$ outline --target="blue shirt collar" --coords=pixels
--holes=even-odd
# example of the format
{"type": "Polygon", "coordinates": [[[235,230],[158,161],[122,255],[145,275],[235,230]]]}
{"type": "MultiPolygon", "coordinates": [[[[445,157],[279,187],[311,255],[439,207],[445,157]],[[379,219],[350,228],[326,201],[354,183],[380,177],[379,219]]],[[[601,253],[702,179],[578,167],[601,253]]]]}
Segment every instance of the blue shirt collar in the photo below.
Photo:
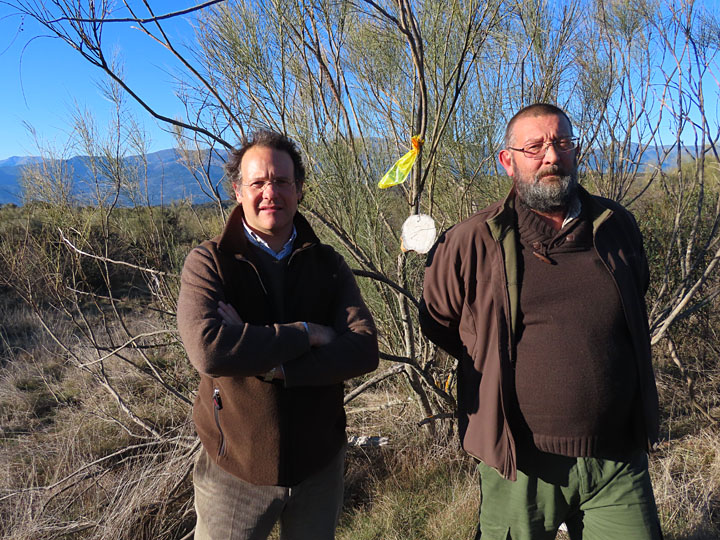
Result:
{"type": "Polygon", "coordinates": [[[293,226],[292,232],[290,237],[279,252],[275,252],[269,245],[248,226],[243,218],[243,224],[246,236],[251,243],[269,254],[277,260],[281,260],[289,256],[292,251],[292,247],[297,235],[296,229],[294,225],[293,226]]]}

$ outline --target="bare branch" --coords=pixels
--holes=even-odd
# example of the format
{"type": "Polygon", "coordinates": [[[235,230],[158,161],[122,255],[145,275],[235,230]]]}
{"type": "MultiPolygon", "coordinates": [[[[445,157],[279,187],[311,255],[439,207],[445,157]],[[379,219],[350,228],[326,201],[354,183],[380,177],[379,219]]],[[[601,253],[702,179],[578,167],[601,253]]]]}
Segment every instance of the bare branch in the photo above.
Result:
{"type": "Polygon", "coordinates": [[[143,24],[161,21],[188,14],[225,1],[227,0],[210,0],[201,4],[184,9],[148,18],[138,18],[134,17],[118,18],[107,17],[105,18],[92,18],[70,17],[66,16],[46,21],[51,24],[62,22],[91,23],[97,23],[101,24],[110,23],[138,23],[143,24]]]}
{"type": "Polygon", "coordinates": [[[380,382],[403,371],[404,369],[403,365],[399,364],[381,373],[375,375],[345,395],[344,400],[345,405],[357,397],[366,390],[376,385],[380,382]]]}
{"type": "Polygon", "coordinates": [[[680,370],[682,375],[685,379],[686,386],[688,394],[688,399],[695,409],[714,425],[720,425],[720,420],[711,415],[708,411],[700,405],[696,398],[695,391],[695,382],[687,369],[683,364],[680,359],[675,342],[671,337],[667,337],[666,339],[668,347],[668,351],[674,363],[680,370]]]}
{"type": "Polygon", "coordinates": [[[452,419],[456,418],[455,413],[439,413],[426,418],[419,422],[418,425],[419,426],[427,425],[440,420],[448,419],[452,419]]]}
{"type": "Polygon", "coordinates": [[[353,274],[360,277],[366,277],[384,283],[403,295],[407,298],[417,307],[419,307],[419,302],[406,288],[402,287],[388,278],[384,275],[374,272],[357,269],[353,269],[353,274]]]}
{"type": "Polygon", "coordinates": [[[162,330],[137,334],[127,341],[107,354],[90,362],[82,363],[77,367],[85,368],[101,362],[115,355],[126,348],[131,346],[135,346],[137,340],[147,337],[150,337],[158,335],[170,334],[177,335],[177,330],[166,329],[168,330],[162,330]]]}
{"type": "Polygon", "coordinates": [[[58,229],[61,239],[70,249],[79,254],[100,261],[123,266],[131,268],[150,274],[173,277],[179,277],[177,274],[169,273],[148,268],[141,267],[124,261],[120,261],[92,254],[79,249],[69,240],[65,236],[62,230],[58,229]]]}

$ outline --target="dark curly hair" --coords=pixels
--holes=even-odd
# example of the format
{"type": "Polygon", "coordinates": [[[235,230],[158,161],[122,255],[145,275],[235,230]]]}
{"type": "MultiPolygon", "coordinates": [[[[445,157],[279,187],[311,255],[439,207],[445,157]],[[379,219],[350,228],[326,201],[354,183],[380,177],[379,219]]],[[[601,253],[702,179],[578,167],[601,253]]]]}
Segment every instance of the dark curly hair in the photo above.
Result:
{"type": "Polygon", "coordinates": [[[301,186],[304,184],[306,174],[304,165],[300,154],[295,143],[285,135],[269,130],[258,130],[251,134],[250,138],[244,139],[240,147],[231,151],[225,166],[225,173],[230,180],[233,186],[237,183],[241,183],[241,165],[242,159],[247,150],[255,146],[270,148],[285,152],[291,157],[293,164],[295,182],[301,186]]]}

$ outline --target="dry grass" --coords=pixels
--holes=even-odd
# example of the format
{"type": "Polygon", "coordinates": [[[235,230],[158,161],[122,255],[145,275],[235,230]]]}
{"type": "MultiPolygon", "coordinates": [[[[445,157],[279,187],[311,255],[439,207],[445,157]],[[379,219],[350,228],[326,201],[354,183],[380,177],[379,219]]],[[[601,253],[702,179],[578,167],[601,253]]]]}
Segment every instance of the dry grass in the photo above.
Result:
{"type": "Polygon", "coordinates": [[[717,431],[703,430],[696,434],[683,437],[666,445],[651,461],[651,470],[656,498],[667,539],[699,540],[715,540],[720,538],[720,435],[717,431]]]}
{"type": "MultiPolygon", "coordinates": [[[[417,425],[424,415],[404,376],[400,374],[383,382],[379,387],[363,394],[347,407],[350,435],[388,436],[389,445],[379,448],[350,448],[347,458],[345,508],[338,531],[338,538],[350,540],[378,539],[474,539],[479,503],[479,486],[474,463],[460,448],[451,421],[445,420],[433,423],[434,436],[429,427],[417,425]]],[[[391,365],[380,366],[380,372],[391,365]]]]}
{"type": "MultiPolygon", "coordinates": [[[[115,359],[106,362],[107,374],[135,413],[163,433],[160,439],[140,431],[92,376],[75,368],[40,328],[34,316],[18,306],[5,306],[0,315],[19,321],[22,331],[13,330],[7,318],[2,320],[3,338],[0,386],[0,537],[19,540],[63,538],[178,539],[193,531],[191,471],[194,439],[188,408],[127,362],[115,359]]],[[[389,445],[379,448],[352,448],[348,451],[345,506],[337,537],[344,540],[473,539],[480,497],[474,462],[459,449],[452,422],[436,421],[434,434],[417,423],[424,415],[403,374],[386,380],[348,404],[349,435],[388,436],[389,445]]],[[[673,379],[661,373],[662,398],[678,416],[666,420],[667,433],[676,433],[651,460],[651,471],[666,537],[670,540],[706,540],[720,538],[720,436],[716,431],[696,429],[702,419],[682,408],[681,396],[669,392],[673,379]]],[[[192,371],[182,357],[171,350],[152,359],[174,381],[192,385],[192,371]]],[[[147,324],[147,314],[138,313],[136,324],[147,324]]]]}
{"type": "Polygon", "coordinates": [[[424,433],[412,438],[412,444],[399,449],[394,447],[364,451],[356,449],[348,454],[348,463],[346,509],[338,531],[338,539],[473,539],[475,532],[479,502],[479,486],[473,462],[454,445],[433,443],[424,433]]]}
{"type": "MultiPolygon", "coordinates": [[[[176,538],[179,532],[191,530],[194,521],[189,473],[196,447],[188,406],[183,406],[140,371],[120,360],[106,361],[104,371],[122,395],[126,405],[160,432],[160,438],[144,433],[125,416],[118,404],[90,373],[77,369],[40,327],[33,314],[16,309],[0,311],[6,315],[10,311],[29,327],[22,348],[6,337],[0,376],[0,531],[1,537],[20,540],[60,538],[176,538]]],[[[54,321],[55,327],[63,331],[59,321],[54,321]]],[[[9,327],[5,318],[2,327],[9,327]]]]}

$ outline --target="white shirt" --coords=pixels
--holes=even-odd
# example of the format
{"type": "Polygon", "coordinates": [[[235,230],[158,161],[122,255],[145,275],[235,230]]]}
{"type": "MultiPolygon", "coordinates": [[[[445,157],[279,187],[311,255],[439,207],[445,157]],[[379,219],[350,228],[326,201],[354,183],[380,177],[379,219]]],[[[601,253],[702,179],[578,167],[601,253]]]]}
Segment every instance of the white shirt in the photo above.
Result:
{"type": "Polygon", "coordinates": [[[576,196],[571,202],[561,228],[564,227],[571,221],[579,216],[581,212],[581,203],[579,197],[576,196]]]}

